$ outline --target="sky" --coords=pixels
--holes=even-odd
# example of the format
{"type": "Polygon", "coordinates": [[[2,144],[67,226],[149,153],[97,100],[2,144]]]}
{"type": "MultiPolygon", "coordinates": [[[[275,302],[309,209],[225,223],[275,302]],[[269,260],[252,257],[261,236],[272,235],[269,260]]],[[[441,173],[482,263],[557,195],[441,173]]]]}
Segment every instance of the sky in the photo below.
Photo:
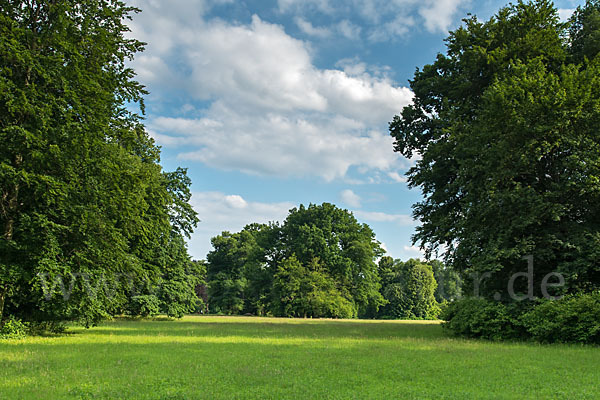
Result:
{"type": "MultiPolygon", "coordinates": [[[[251,222],[283,221],[292,207],[329,202],[352,212],[359,221],[370,225],[389,256],[402,259],[423,256],[410,238],[419,222],[412,219],[412,205],[422,199],[419,188],[409,189],[404,175],[415,161],[395,153],[387,124],[413,99],[409,83],[416,69],[433,62],[437,54],[444,51],[444,38],[470,13],[485,21],[507,2],[491,0],[244,0],[131,0],[127,3],[143,10],[130,21],[131,36],[147,43],[146,49],[130,63],[150,93],[146,98],[146,129],[162,149],[161,165],[168,171],[184,166],[192,180],[192,203],[201,221],[188,244],[191,257],[203,260],[211,249],[210,239],[224,231],[237,232],[251,222]]],[[[563,0],[555,2],[562,18],[567,18],[581,1],[563,0]]]]}

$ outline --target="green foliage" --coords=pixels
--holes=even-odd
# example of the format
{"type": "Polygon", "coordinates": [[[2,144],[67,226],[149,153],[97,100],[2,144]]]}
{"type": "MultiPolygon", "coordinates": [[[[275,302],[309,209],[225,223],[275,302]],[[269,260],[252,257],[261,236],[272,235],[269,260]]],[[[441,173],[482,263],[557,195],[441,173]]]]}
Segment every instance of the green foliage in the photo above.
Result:
{"type": "Polygon", "coordinates": [[[600,51],[600,1],[596,0],[587,0],[585,5],[577,8],[570,19],[569,24],[569,39],[570,51],[574,62],[579,63],[584,62],[586,58],[590,60],[594,59],[600,51]]]}
{"type": "Polygon", "coordinates": [[[349,211],[338,208],[331,204],[325,203],[321,205],[302,206],[292,209],[283,225],[273,224],[267,225],[253,224],[234,234],[226,232],[212,239],[214,250],[208,254],[207,282],[209,289],[209,304],[211,311],[227,314],[239,314],[250,313],[262,315],[269,313],[284,316],[344,317],[365,316],[377,309],[384,301],[380,293],[379,278],[375,259],[383,253],[373,231],[365,224],[360,224],[349,211]]]}
{"type": "Polygon", "coordinates": [[[128,313],[133,316],[138,316],[145,317],[158,315],[160,312],[160,302],[158,298],[154,295],[138,295],[131,298],[128,309],[128,313]]]}
{"type": "MultiPolygon", "coordinates": [[[[422,222],[413,239],[431,252],[444,247],[449,266],[465,275],[491,273],[479,288],[481,295],[491,299],[497,293],[505,293],[510,276],[525,269],[524,256],[533,255],[535,262],[534,295],[540,297],[541,280],[548,272],[561,272],[566,280],[565,292],[590,291],[600,287],[600,268],[597,262],[600,250],[600,135],[600,59],[597,55],[600,31],[598,1],[587,1],[567,24],[561,23],[551,0],[538,0],[508,5],[485,23],[472,16],[446,39],[447,54],[439,54],[435,62],[416,72],[411,84],[415,95],[413,103],[391,122],[390,131],[395,140],[395,150],[408,157],[417,153],[422,157],[408,173],[409,186],[421,188],[425,199],[414,205],[414,216],[422,222]]],[[[472,280],[468,279],[464,290],[472,292],[472,280]]],[[[527,288],[517,287],[518,292],[527,288]]]]}
{"type": "Polygon", "coordinates": [[[459,273],[450,266],[444,265],[444,263],[438,260],[432,260],[427,263],[431,265],[437,285],[435,292],[435,298],[438,303],[450,302],[459,299],[462,293],[462,285],[463,283],[459,273]]]}
{"type": "Polygon", "coordinates": [[[365,316],[370,308],[376,309],[385,302],[380,293],[380,283],[375,259],[383,254],[380,244],[375,238],[375,234],[368,225],[359,223],[351,213],[328,203],[320,205],[310,205],[292,209],[281,228],[281,251],[287,258],[294,254],[300,263],[307,266],[317,258],[325,271],[336,283],[341,291],[347,295],[357,308],[359,317],[365,316]]]}
{"type": "Polygon", "coordinates": [[[350,300],[342,295],[341,291],[336,287],[336,283],[324,270],[318,259],[314,259],[307,267],[303,266],[293,254],[290,258],[284,260],[278,268],[273,280],[272,301],[272,311],[275,316],[302,317],[352,318],[356,316],[356,309],[350,300]]]}
{"type": "MultiPolygon", "coordinates": [[[[439,305],[434,297],[437,286],[431,265],[422,262],[418,260],[411,259],[406,262],[397,260],[390,266],[386,266],[382,274],[382,292],[387,304],[381,308],[379,315],[382,318],[409,319],[436,319],[440,312],[439,305]]],[[[387,264],[387,260],[383,262],[387,264]]]]}
{"type": "Polygon", "coordinates": [[[522,316],[523,325],[534,340],[545,343],[587,343],[600,344],[600,291],[592,294],[582,294],[567,296],[559,300],[543,300],[533,309],[522,316]]]}
{"type": "Polygon", "coordinates": [[[183,238],[180,234],[172,233],[171,238],[168,244],[164,249],[164,263],[161,267],[162,274],[156,295],[161,304],[161,311],[165,313],[170,317],[181,318],[184,314],[196,312],[202,305],[202,300],[197,296],[196,291],[197,286],[205,283],[206,269],[204,262],[198,261],[191,261],[183,238]]]}
{"type": "Polygon", "coordinates": [[[480,298],[465,298],[449,304],[442,318],[447,321],[443,326],[455,334],[468,337],[496,340],[505,339],[533,340],[544,343],[581,343],[596,344],[600,343],[600,293],[596,292],[591,294],[580,294],[566,296],[558,300],[539,300],[534,303],[530,302],[512,303],[505,304],[480,298]]]}
{"type": "Polygon", "coordinates": [[[464,298],[449,304],[441,317],[447,322],[442,326],[457,335],[473,338],[481,338],[491,340],[516,339],[522,336],[522,332],[518,318],[518,314],[514,314],[512,309],[500,302],[492,301],[482,298],[464,298]]]}
{"type": "MultiPolygon", "coordinates": [[[[128,36],[126,22],[136,10],[119,1],[104,2],[59,0],[48,2],[3,1],[0,5],[0,143],[0,250],[0,317],[5,312],[30,321],[76,320],[88,326],[124,310],[131,295],[131,282],[139,286],[156,287],[164,276],[180,281],[186,262],[180,253],[186,251],[174,236],[188,236],[198,219],[189,204],[189,180],[184,169],[165,174],[159,164],[159,149],[145,131],[140,117],[133,109],[137,102],[143,114],[145,89],[134,79],[135,73],[125,65],[144,45],[128,36]],[[166,254],[165,249],[175,248],[178,255],[166,254]]],[[[191,295],[190,285],[178,284],[175,289],[191,295]]],[[[164,301],[172,301],[165,293],[164,301]]]]}
{"type": "Polygon", "coordinates": [[[11,316],[0,323],[0,339],[19,339],[23,338],[27,336],[29,332],[29,326],[25,323],[18,319],[11,316]]]}
{"type": "Polygon", "coordinates": [[[32,321],[27,323],[28,327],[29,334],[33,336],[45,335],[50,334],[64,334],[67,330],[67,323],[60,321],[32,321]]]}
{"type": "Polygon", "coordinates": [[[254,259],[259,249],[253,233],[246,229],[241,232],[233,234],[225,232],[211,239],[214,250],[207,255],[207,278],[209,301],[209,306],[211,311],[230,315],[242,313],[246,305],[244,293],[248,286],[246,270],[254,266],[254,259]]]}

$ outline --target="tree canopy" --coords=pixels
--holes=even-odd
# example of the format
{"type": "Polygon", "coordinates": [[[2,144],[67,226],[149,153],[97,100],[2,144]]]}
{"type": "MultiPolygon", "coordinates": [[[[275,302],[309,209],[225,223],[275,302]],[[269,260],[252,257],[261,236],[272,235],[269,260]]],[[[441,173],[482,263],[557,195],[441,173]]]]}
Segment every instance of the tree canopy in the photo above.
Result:
{"type": "Polygon", "coordinates": [[[155,291],[164,277],[174,288],[162,287],[160,297],[173,303],[172,292],[178,292],[188,303],[187,293],[195,293],[181,277],[189,272],[190,262],[183,237],[190,234],[198,219],[189,204],[189,181],[183,168],[171,173],[163,172],[159,163],[159,149],[145,131],[135,106],[144,111],[143,96],[146,92],[126,63],[143,48],[143,43],[127,37],[127,20],[136,10],[122,2],[57,0],[53,1],[0,1],[0,143],[0,294],[0,318],[4,311],[26,319],[78,319],[87,325],[125,309],[132,294],[155,291]]]}
{"type": "Polygon", "coordinates": [[[207,280],[209,285],[210,303],[213,310],[229,313],[263,313],[270,312],[274,315],[348,317],[365,314],[369,308],[377,308],[384,302],[379,290],[379,278],[375,261],[383,253],[372,230],[365,224],[360,224],[349,211],[338,208],[331,204],[302,206],[292,209],[283,224],[250,225],[240,232],[233,234],[226,232],[212,239],[214,250],[208,254],[208,269],[207,280]]]}
{"type": "MultiPolygon", "coordinates": [[[[434,62],[417,70],[411,83],[415,100],[390,122],[390,131],[395,140],[395,150],[407,157],[417,154],[420,158],[407,174],[410,187],[420,187],[425,199],[414,205],[414,216],[422,222],[413,240],[429,251],[443,250],[450,265],[468,275],[489,273],[489,279],[465,279],[469,291],[480,283],[480,294],[489,297],[505,296],[509,275],[529,268],[525,256],[533,255],[535,295],[540,295],[540,282],[549,272],[560,272],[566,279],[565,291],[592,290],[600,287],[600,268],[597,262],[600,251],[600,103],[600,1],[589,0],[576,11],[568,23],[562,23],[552,2],[548,0],[515,3],[503,8],[492,18],[482,23],[473,15],[446,38],[446,54],[439,54],[434,62]]],[[[528,292],[526,279],[516,284],[516,292],[528,292]]]]}

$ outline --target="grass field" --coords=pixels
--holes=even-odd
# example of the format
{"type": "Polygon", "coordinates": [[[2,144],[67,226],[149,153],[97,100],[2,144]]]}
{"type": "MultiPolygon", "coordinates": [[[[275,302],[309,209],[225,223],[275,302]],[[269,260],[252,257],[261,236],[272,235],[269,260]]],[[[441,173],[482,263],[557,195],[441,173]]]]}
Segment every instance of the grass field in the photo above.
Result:
{"type": "Polygon", "coordinates": [[[407,398],[465,399],[472,398],[511,399],[585,399],[600,398],[600,348],[575,346],[493,343],[448,338],[438,324],[432,322],[304,320],[232,317],[187,317],[178,321],[113,321],[89,330],[74,327],[69,335],[0,341],[0,399],[60,399],[73,398],[96,399],[224,399],[247,398],[268,399],[291,398],[363,398],[384,399],[407,398]]]}

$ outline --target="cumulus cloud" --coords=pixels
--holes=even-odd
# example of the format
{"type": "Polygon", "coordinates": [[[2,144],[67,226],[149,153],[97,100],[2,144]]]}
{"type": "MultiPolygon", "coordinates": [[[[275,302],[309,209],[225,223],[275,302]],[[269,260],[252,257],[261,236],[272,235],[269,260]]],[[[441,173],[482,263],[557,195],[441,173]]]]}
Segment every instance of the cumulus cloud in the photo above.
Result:
{"type": "MultiPolygon", "coordinates": [[[[133,25],[134,35],[149,43],[147,55],[136,60],[134,67],[139,73],[140,80],[159,94],[173,92],[204,104],[199,117],[166,116],[149,118],[147,125],[150,133],[161,146],[179,148],[179,158],[198,161],[210,166],[227,170],[239,170],[250,174],[288,176],[318,176],[328,181],[345,176],[350,168],[355,167],[366,173],[380,170],[386,172],[406,168],[407,162],[392,150],[392,141],[385,127],[390,118],[412,100],[412,93],[408,88],[396,86],[385,74],[376,73],[365,67],[337,69],[319,69],[312,62],[310,45],[288,35],[281,26],[265,22],[255,15],[249,24],[233,24],[218,20],[205,21],[199,18],[193,23],[166,10],[181,3],[146,3],[144,13],[135,19],[133,25]]],[[[199,13],[208,7],[204,2],[198,2],[199,13]]]]}
{"type": "Polygon", "coordinates": [[[431,32],[441,32],[446,33],[449,29],[460,6],[466,2],[463,0],[435,0],[431,1],[426,1],[423,6],[419,8],[419,13],[423,18],[427,30],[431,32]]]}
{"type": "Polygon", "coordinates": [[[414,258],[425,259],[425,253],[419,247],[412,245],[414,246],[403,246],[403,250],[405,255],[409,258],[414,258]]]}
{"type": "Polygon", "coordinates": [[[394,222],[401,226],[412,226],[416,225],[416,221],[409,215],[403,214],[392,214],[381,212],[373,212],[363,211],[359,210],[354,212],[356,217],[362,220],[373,222],[394,222]]]}
{"type": "Polygon", "coordinates": [[[307,14],[313,12],[320,12],[332,16],[345,17],[350,14],[357,13],[368,28],[367,37],[372,41],[384,41],[407,35],[410,31],[422,26],[431,33],[440,32],[445,33],[459,20],[458,15],[461,8],[471,2],[471,0],[355,0],[349,5],[345,3],[331,3],[327,1],[309,0],[278,0],[280,11],[286,13],[307,14]]]}
{"type": "Polygon", "coordinates": [[[248,201],[238,194],[226,194],[219,192],[193,192],[191,203],[202,222],[198,226],[189,244],[191,255],[196,258],[205,258],[207,252],[211,250],[210,239],[223,231],[238,232],[246,225],[252,223],[266,223],[272,221],[283,221],[286,217],[289,210],[296,206],[292,203],[288,202],[269,203],[248,201]]]}
{"type": "Polygon", "coordinates": [[[300,17],[296,17],[295,22],[299,29],[307,35],[322,38],[326,38],[331,36],[332,32],[328,29],[324,27],[317,27],[313,26],[310,22],[300,17]]]}
{"type": "Polygon", "coordinates": [[[351,190],[350,189],[346,189],[341,192],[340,195],[342,202],[351,207],[360,208],[361,206],[361,197],[359,196],[351,190]]]}
{"type": "Polygon", "coordinates": [[[407,178],[406,177],[401,175],[397,172],[395,171],[391,171],[393,172],[389,172],[388,175],[392,180],[399,183],[403,183],[407,182],[407,178]]]}

